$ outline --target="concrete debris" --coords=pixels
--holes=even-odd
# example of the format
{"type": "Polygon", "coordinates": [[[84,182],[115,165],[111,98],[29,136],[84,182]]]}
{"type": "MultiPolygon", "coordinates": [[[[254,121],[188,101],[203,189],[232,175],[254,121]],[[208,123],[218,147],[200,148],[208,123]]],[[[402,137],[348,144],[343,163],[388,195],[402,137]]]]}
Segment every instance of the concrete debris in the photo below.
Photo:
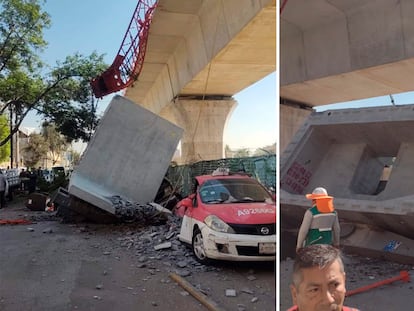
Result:
{"type": "Polygon", "coordinates": [[[238,304],[237,307],[237,311],[246,311],[247,310],[246,306],[242,304],[238,304]]]}
{"type": "Polygon", "coordinates": [[[103,284],[97,284],[95,288],[99,290],[103,289],[103,284]]]}
{"type": "Polygon", "coordinates": [[[228,297],[235,297],[237,296],[236,291],[235,289],[226,289],[225,295],[228,297]]]}
{"type": "Polygon", "coordinates": [[[179,293],[183,296],[189,296],[190,294],[186,291],[182,291],[179,293]]]}
{"type": "Polygon", "coordinates": [[[177,266],[180,268],[185,268],[188,264],[188,262],[186,261],[179,261],[178,263],[177,261],[177,266]]]}
{"type": "Polygon", "coordinates": [[[253,297],[251,300],[252,303],[256,303],[258,301],[258,297],[253,297]]]}
{"type": "Polygon", "coordinates": [[[257,279],[255,276],[251,275],[250,275],[246,278],[250,281],[253,281],[257,279]]]}
{"type": "Polygon", "coordinates": [[[198,263],[195,259],[190,248],[178,240],[178,235],[181,223],[181,219],[174,215],[169,215],[166,223],[161,225],[156,225],[144,226],[133,224],[135,233],[131,234],[131,230],[130,225],[124,225],[125,229],[125,233],[116,240],[122,245],[126,241],[131,244],[130,249],[134,252],[137,257],[137,267],[142,268],[151,268],[151,262],[154,260],[161,260],[171,271],[174,267],[178,267],[177,272],[180,276],[189,276],[192,272],[203,271],[220,271],[220,268],[213,266],[208,266],[198,263]],[[166,242],[171,243],[171,247],[161,252],[155,249],[155,246],[166,242]],[[167,235],[174,233],[167,242],[167,235]],[[155,235],[157,238],[150,237],[155,235]]]}
{"type": "Polygon", "coordinates": [[[131,202],[125,199],[120,196],[113,196],[108,198],[111,202],[114,208],[116,216],[125,222],[141,223],[146,225],[151,224],[158,224],[165,223],[169,214],[171,214],[171,211],[167,209],[156,203],[141,204],[137,202],[131,202]]]}
{"type": "Polygon", "coordinates": [[[53,233],[53,230],[50,228],[46,228],[48,229],[44,229],[43,232],[44,233],[53,233]]]}
{"type": "Polygon", "coordinates": [[[240,292],[246,293],[252,295],[255,293],[250,289],[248,288],[244,288],[240,290],[242,291],[240,292]]]}
{"type": "Polygon", "coordinates": [[[174,236],[175,234],[175,232],[171,232],[167,234],[166,239],[168,240],[174,236]]]}
{"type": "Polygon", "coordinates": [[[186,277],[191,275],[191,271],[190,271],[186,269],[179,269],[181,270],[177,270],[175,271],[177,275],[181,276],[182,277],[186,277]]]}
{"type": "Polygon", "coordinates": [[[154,249],[157,250],[166,249],[171,248],[172,245],[171,242],[164,242],[166,243],[159,244],[154,246],[154,249]]]}

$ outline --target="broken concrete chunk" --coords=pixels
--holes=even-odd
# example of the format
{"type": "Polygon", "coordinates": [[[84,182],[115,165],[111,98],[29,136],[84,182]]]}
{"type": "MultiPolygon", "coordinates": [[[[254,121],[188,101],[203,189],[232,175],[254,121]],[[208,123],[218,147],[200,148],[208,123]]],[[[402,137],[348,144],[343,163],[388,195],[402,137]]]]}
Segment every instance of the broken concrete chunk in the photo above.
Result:
{"type": "Polygon", "coordinates": [[[254,293],[251,289],[247,288],[243,288],[241,291],[244,293],[251,294],[252,295],[254,293]]]}
{"type": "Polygon", "coordinates": [[[179,261],[176,263],[178,267],[183,268],[187,266],[188,264],[188,262],[186,261],[179,261]]]}
{"type": "Polygon", "coordinates": [[[167,239],[165,240],[168,240],[174,236],[175,234],[175,232],[173,231],[169,233],[168,233],[165,238],[167,239]]]}
{"type": "Polygon", "coordinates": [[[251,300],[252,303],[254,303],[258,301],[258,297],[253,297],[251,300]]]}
{"type": "Polygon", "coordinates": [[[164,242],[166,243],[162,243],[154,246],[154,249],[157,250],[171,248],[171,242],[164,242]]]}
{"type": "Polygon", "coordinates": [[[228,297],[234,297],[238,296],[236,294],[236,290],[234,289],[226,289],[225,295],[228,297]]]}
{"type": "Polygon", "coordinates": [[[186,269],[181,269],[179,270],[178,271],[177,269],[176,274],[182,277],[185,277],[191,275],[191,271],[190,271],[186,269]]]}
{"type": "Polygon", "coordinates": [[[257,279],[255,276],[251,275],[250,275],[246,278],[250,281],[253,281],[257,279]]]}
{"type": "MultiPolygon", "coordinates": [[[[117,95],[112,99],[100,121],[99,125],[83,154],[80,162],[72,173],[67,191],[71,196],[75,197],[107,212],[127,222],[135,221],[149,223],[154,223],[159,219],[163,220],[171,212],[153,203],[143,204],[135,204],[131,202],[152,202],[155,197],[178,144],[184,131],[176,125],[139,105],[121,96],[117,95]]],[[[78,209],[80,213],[84,210],[83,206],[78,209]]],[[[96,218],[96,215],[88,215],[92,218],[96,218]]]]}
{"type": "Polygon", "coordinates": [[[247,310],[246,306],[242,304],[238,304],[237,307],[237,311],[246,311],[247,310]]]}

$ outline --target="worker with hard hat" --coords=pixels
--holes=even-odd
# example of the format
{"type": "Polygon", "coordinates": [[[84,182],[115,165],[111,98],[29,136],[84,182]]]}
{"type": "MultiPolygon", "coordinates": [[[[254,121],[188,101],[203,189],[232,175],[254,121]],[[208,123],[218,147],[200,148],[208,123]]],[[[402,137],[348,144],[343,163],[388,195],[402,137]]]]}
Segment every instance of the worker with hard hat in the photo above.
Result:
{"type": "Polygon", "coordinates": [[[340,235],[340,227],[338,217],[333,205],[333,197],[328,195],[326,189],[322,187],[316,187],[311,194],[307,194],[305,198],[312,200],[312,207],[305,212],[302,223],[300,227],[297,240],[296,251],[305,246],[316,244],[330,244],[336,247],[339,247],[340,235]]]}

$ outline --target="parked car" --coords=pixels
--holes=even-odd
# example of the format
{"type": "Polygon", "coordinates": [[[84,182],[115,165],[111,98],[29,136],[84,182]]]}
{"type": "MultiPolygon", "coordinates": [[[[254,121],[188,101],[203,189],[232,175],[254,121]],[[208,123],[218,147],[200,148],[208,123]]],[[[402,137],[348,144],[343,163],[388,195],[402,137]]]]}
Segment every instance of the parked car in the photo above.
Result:
{"type": "Polygon", "coordinates": [[[53,168],[52,166],[52,171],[55,177],[59,175],[65,176],[66,172],[65,173],[65,168],[62,166],[54,166],[53,168]]]}
{"type": "Polygon", "coordinates": [[[41,177],[43,177],[43,178],[46,182],[51,183],[54,181],[54,174],[52,170],[45,169],[41,171],[41,177]]]}
{"type": "Polygon", "coordinates": [[[190,244],[196,259],[202,263],[208,263],[210,259],[244,261],[274,261],[276,252],[276,206],[274,196],[256,180],[245,174],[233,174],[226,170],[217,170],[211,175],[195,176],[194,193],[177,203],[174,212],[179,216],[183,217],[179,237],[180,241],[190,244]]]}

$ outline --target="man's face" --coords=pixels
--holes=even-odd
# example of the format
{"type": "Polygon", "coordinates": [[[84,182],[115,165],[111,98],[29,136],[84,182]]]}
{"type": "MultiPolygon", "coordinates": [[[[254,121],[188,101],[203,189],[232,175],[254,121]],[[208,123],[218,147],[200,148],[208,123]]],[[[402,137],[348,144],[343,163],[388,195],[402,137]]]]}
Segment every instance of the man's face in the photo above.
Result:
{"type": "Polygon", "coordinates": [[[298,306],[299,311],[341,311],[342,309],[346,291],[345,284],[345,273],[341,272],[340,263],[336,260],[332,263],[321,270],[319,267],[307,268],[302,270],[302,281],[298,287],[291,285],[292,302],[298,306]]]}

